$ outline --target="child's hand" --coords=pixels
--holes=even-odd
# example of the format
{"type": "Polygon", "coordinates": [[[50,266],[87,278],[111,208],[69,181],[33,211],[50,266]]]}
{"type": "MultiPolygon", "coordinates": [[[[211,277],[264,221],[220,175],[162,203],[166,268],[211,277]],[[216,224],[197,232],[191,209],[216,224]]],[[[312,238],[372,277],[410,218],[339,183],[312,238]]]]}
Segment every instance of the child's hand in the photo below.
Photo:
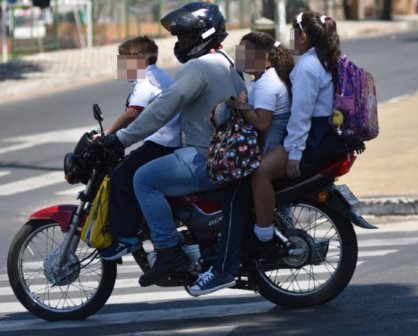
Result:
{"type": "Polygon", "coordinates": [[[242,90],[244,91],[241,91],[239,95],[238,100],[242,102],[247,102],[247,94],[246,90],[242,90]]]}
{"type": "Polygon", "coordinates": [[[292,179],[296,178],[301,176],[301,172],[299,167],[300,163],[300,160],[288,160],[287,169],[287,176],[292,179]]]}

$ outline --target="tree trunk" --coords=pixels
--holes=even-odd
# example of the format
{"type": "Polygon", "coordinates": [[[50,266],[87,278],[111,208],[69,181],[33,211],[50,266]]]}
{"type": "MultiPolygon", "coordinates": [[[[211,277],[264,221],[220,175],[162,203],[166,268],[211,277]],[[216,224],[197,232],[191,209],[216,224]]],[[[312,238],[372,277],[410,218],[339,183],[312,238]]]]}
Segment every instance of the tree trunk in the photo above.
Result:
{"type": "Polygon", "coordinates": [[[392,14],[393,0],[384,0],[383,9],[381,19],[384,20],[392,20],[392,14]]]}
{"type": "Polygon", "coordinates": [[[267,18],[273,21],[275,20],[275,15],[276,11],[275,0],[263,0],[262,3],[263,8],[262,11],[262,16],[267,18]]]}
{"type": "Polygon", "coordinates": [[[350,20],[352,19],[352,15],[351,10],[352,10],[351,5],[351,1],[349,0],[344,0],[343,3],[343,7],[344,15],[346,20],[350,20]]]}

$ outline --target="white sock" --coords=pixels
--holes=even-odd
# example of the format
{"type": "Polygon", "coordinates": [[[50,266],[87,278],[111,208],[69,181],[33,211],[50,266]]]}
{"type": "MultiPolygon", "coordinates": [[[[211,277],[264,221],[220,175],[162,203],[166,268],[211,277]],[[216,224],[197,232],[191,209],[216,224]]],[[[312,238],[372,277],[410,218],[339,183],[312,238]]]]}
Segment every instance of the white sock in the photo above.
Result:
{"type": "Polygon", "coordinates": [[[271,240],[273,237],[274,229],[273,224],[267,227],[261,227],[256,224],[254,226],[254,232],[257,237],[260,241],[265,242],[271,240]]]}

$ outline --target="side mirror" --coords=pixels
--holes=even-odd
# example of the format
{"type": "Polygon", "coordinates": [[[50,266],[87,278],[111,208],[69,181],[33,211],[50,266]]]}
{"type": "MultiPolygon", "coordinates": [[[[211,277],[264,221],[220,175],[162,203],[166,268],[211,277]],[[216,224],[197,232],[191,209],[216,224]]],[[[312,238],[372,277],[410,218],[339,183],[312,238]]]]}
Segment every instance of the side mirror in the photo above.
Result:
{"type": "Polygon", "coordinates": [[[99,104],[94,104],[93,107],[93,113],[94,119],[98,121],[100,126],[101,134],[103,136],[104,136],[104,132],[102,124],[103,119],[104,121],[103,115],[99,106],[97,105],[99,104]]]}
{"type": "Polygon", "coordinates": [[[102,122],[104,120],[103,115],[99,106],[97,105],[99,104],[94,104],[93,107],[93,111],[94,119],[100,122],[102,122]]]}

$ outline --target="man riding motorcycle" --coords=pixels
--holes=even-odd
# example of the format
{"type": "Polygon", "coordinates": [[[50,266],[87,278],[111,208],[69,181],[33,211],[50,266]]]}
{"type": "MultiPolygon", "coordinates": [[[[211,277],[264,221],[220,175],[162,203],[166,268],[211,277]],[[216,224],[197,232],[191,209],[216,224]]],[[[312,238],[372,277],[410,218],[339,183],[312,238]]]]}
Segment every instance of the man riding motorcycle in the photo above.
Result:
{"type": "Polygon", "coordinates": [[[210,137],[214,131],[209,121],[211,113],[217,104],[232,96],[236,97],[245,87],[244,81],[234,69],[231,61],[222,49],[221,43],[227,35],[225,31],[225,20],[218,7],[210,3],[194,2],[186,5],[166,15],[160,22],[173,35],[177,36],[178,40],[173,50],[178,60],[184,64],[177,74],[174,83],[144,110],[139,117],[125,129],[120,130],[114,135],[107,136],[105,143],[118,143],[128,146],[148,136],[169,120],[179,111],[181,115],[181,125],[183,141],[183,147],[168,155],[146,164],[137,171],[134,178],[134,189],[145,219],[149,226],[152,240],[157,252],[157,259],[150,271],[141,276],[139,281],[141,286],[149,286],[166,278],[172,271],[186,269],[189,265],[189,260],[179,245],[176,228],[170,206],[164,196],[180,196],[202,191],[220,188],[211,182],[206,171],[206,160],[210,137]]]}

